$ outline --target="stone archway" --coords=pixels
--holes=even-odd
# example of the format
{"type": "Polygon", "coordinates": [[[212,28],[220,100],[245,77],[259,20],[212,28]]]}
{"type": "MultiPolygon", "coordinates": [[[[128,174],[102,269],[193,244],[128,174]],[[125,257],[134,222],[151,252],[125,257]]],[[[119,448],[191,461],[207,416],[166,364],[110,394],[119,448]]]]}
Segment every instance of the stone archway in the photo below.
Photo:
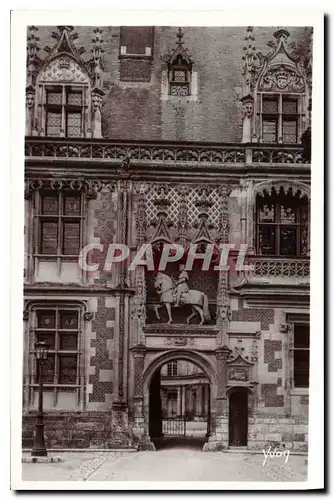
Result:
{"type": "Polygon", "coordinates": [[[214,365],[208,357],[195,351],[188,351],[181,349],[175,349],[159,355],[153,359],[144,371],[143,376],[143,387],[144,403],[143,407],[145,428],[145,434],[148,436],[152,436],[152,430],[158,434],[161,429],[159,429],[159,425],[152,426],[152,422],[149,421],[152,419],[152,406],[151,402],[152,392],[152,385],[158,392],[160,381],[156,380],[156,375],[163,366],[169,362],[179,360],[186,361],[195,365],[200,368],[205,375],[209,382],[208,419],[208,436],[210,431],[210,417],[212,408],[215,408],[217,393],[217,376],[214,365]]]}

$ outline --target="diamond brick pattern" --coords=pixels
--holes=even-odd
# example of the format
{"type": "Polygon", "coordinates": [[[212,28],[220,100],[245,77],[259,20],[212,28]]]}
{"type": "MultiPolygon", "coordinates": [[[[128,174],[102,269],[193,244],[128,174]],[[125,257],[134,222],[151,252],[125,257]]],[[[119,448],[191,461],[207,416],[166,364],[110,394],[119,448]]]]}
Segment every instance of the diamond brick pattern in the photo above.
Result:
{"type": "Polygon", "coordinates": [[[282,368],[282,359],[276,359],[275,354],[277,352],[281,352],[282,348],[282,341],[274,340],[270,340],[264,339],[264,363],[268,363],[268,372],[276,372],[282,368]]]}
{"type": "Polygon", "coordinates": [[[109,351],[107,347],[107,340],[113,338],[113,329],[107,326],[107,322],[115,319],[115,308],[105,308],[105,298],[101,296],[98,300],[98,310],[95,319],[92,323],[92,328],[96,333],[96,339],[91,343],[91,347],[95,347],[95,356],[92,356],[90,360],[90,366],[95,366],[95,374],[89,376],[89,383],[93,385],[93,390],[89,397],[89,402],[105,402],[105,398],[106,394],[112,394],[113,390],[113,385],[112,381],[108,382],[100,382],[99,374],[100,370],[113,370],[113,362],[109,357],[109,351]]]}

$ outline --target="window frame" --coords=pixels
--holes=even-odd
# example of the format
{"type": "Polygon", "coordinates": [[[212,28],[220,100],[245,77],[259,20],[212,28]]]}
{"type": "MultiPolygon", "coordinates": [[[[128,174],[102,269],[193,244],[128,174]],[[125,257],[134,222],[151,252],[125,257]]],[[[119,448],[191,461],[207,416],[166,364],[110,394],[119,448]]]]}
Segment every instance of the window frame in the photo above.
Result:
{"type": "Polygon", "coordinates": [[[191,80],[192,70],[186,62],[182,60],[181,56],[178,56],[176,63],[170,63],[168,69],[168,95],[173,97],[186,98],[191,96],[191,80]],[[172,94],[172,87],[182,86],[187,87],[187,95],[180,95],[172,94]],[[185,75],[185,81],[177,80],[175,77],[175,71],[182,71],[185,75]]]}
{"type": "Polygon", "coordinates": [[[257,195],[255,203],[256,239],[256,255],[262,258],[276,258],[289,259],[302,258],[304,259],[308,257],[308,251],[305,255],[301,253],[301,239],[303,227],[304,225],[309,227],[309,210],[308,201],[303,198],[294,198],[296,202],[296,222],[292,223],[288,223],[280,222],[280,206],[286,196],[280,194],[268,195],[268,200],[274,207],[274,221],[260,221],[260,202],[264,203],[267,198],[257,195]],[[280,240],[281,232],[284,228],[296,228],[296,254],[281,254],[281,244],[280,240]],[[261,253],[260,240],[260,226],[264,227],[275,228],[275,253],[269,254],[265,254],[261,253]],[[307,223],[303,224],[301,220],[301,213],[303,206],[307,209],[308,215],[307,223]],[[298,201],[302,203],[298,207],[298,201]]]}
{"type": "Polygon", "coordinates": [[[83,409],[85,402],[84,347],[84,326],[85,322],[84,317],[85,308],[83,304],[73,302],[65,303],[45,303],[34,303],[29,309],[29,333],[27,351],[28,357],[26,379],[26,389],[28,393],[25,406],[31,407],[35,402],[38,390],[37,367],[37,362],[35,354],[35,342],[38,338],[38,332],[47,332],[54,333],[55,343],[54,349],[50,349],[49,353],[54,356],[53,383],[44,381],[44,392],[52,392],[53,408],[57,408],[58,397],[60,392],[68,392],[74,394],[75,406],[76,409],[83,409]],[[59,361],[61,356],[76,355],[76,370],[75,383],[60,383],[60,365],[59,361]],[[78,323],[77,328],[58,328],[60,316],[61,312],[76,312],[78,319],[78,323]],[[38,314],[44,311],[54,311],[55,317],[55,327],[50,329],[38,327],[38,314]],[[77,337],[77,349],[60,349],[60,336],[67,333],[70,334],[76,333],[77,337]]]}
{"type": "Polygon", "coordinates": [[[298,320],[294,320],[290,323],[291,327],[291,342],[290,346],[291,358],[291,388],[294,393],[300,392],[304,393],[309,390],[309,386],[310,384],[308,380],[308,386],[295,385],[295,367],[294,369],[295,363],[295,351],[308,351],[309,355],[308,362],[308,374],[310,378],[310,323],[302,319],[298,320]],[[309,338],[309,348],[295,348],[294,343],[295,329],[295,325],[299,325],[308,326],[309,338]]]}
{"type": "Polygon", "coordinates": [[[170,377],[177,377],[178,375],[178,370],[177,361],[173,360],[175,361],[168,362],[167,365],[167,376],[170,377]]]}
{"type": "Polygon", "coordinates": [[[260,92],[258,94],[260,102],[258,116],[259,114],[260,136],[261,142],[268,144],[275,144],[279,143],[286,144],[300,144],[301,140],[302,108],[301,110],[303,94],[298,93],[260,92]],[[276,140],[272,142],[264,142],[264,133],[263,129],[264,125],[264,116],[268,121],[271,120],[276,122],[276,140]],[[284,142],[284,127],[283,125],[284,121],[294,121],[296,124],[296,142],[284,142]],[[264,113],[264,101],[266,98],[272,100],[277,100],[277,113],[264,113]],[[297,107],[297,113],[283,113],[283,101],[296,101],[297,107]]]}
{"type": "Polygon", "coordinates": [[[84,194],[82,191],[62,190],[54,191],[51,189],[46,189],[37,193],[37,198],[36,205],[37,209],[34,213],[35,226],[36,230],[35,234],[34,257],[49,259],[53,260],[57,259],[66,260],[77,260],[80,251],[83,246],[83,238],[85,215],[85,205],[84,194]],[[42,253],[42,234],[43,222],[49,221],[52,222],[57,222],[57,249],[56,253],[42,253]],[[65,240],[64,235],[64,229],[66,221],[71,222],[79,223],[79,244],[78,253],[74,254],[68,254],[64,253],[64,244],[65,240]],[[79,198],[79,214],[73,215],[64,215],[64,204],[67,196],[71,197],[71,196],[79,198]],[[57,198],[58,208],[57,214],[43,214],[43,197],[51,195],[57,198]]]}
{"type": "Polygon", "coordinates": [[[74,138],[82,138],[86,136],[85,131],[87,127],[87,116],[86,118],[88,84],[68,83],[55,82],[55,83],[40,83],[41,91],[43,96],[42,100],[43,104],[42,109],[42,131],[44,131],[44,136],[54,138],[63,137],[71,139],[74,138]],[[57,111],[61,116],[61,122],[59,135],[48,135],[48,112],[57,111]],[[68,135],[68,113],[81,113],[80,128],[80,135],[68,135]],[[74,105],[68,104],[68,95],[74,93],[81,93],[81,105],[74,105]],[[61,93],[61,104],[48,104],[48,93],[61,93]]]}

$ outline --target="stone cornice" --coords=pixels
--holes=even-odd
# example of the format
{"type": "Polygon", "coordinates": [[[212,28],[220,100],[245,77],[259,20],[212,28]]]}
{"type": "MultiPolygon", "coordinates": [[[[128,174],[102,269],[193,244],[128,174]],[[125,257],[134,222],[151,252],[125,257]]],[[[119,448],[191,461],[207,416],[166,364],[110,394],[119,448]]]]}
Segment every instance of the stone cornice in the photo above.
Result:
{"type": "Polygon", "coordinates": [[[24,285],[24,294],[28,295],[37,294],[52,295],[73,296],[74,294],[79,295],[121,295],[119,294],[131,295],[135,293],[135,290],[130,288],[125,288],[90,286],[83,286],[71,284],[57,284],[46,282],[45,283],[27,284],[24,285]]]}

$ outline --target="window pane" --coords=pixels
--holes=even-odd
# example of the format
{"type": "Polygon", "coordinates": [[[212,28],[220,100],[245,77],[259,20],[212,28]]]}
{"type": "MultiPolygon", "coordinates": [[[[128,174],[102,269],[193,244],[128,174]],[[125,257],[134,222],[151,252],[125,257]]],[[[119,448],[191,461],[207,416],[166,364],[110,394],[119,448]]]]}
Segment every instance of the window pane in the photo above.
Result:
{"type": "Polygon", "coordinates": [[[56,195],[43,195],[42,198],[42,213],[45,214],[53,214],[57,215],[58,213],[58,195],[54,194],[56,195]]]}
{"type": "Polygon", "coordinates": [[[47,222],[43,221],[41,224],[41,254],[51,254],[53,255],[57,254],[57,249],[58,227],[58,222],[47,222]]]}
{"type": "Polygon", "coordinates": [[[185,82],[186,80],[186,72],[183,70],[174,70],[174,81],[179,82],[185,82]]]}
{"type": "Polygon", "coordinates": [[[36,331],[36,339],[37,341],[46,342],[50,350],[54,350],[55,348],[55,333],[53,332],[42,332],[38,331],[37,333],[36,331]]]}
{"type": "Polygon", "coordinates": [[[307,324],[296,324],[298,323],[294,324],[294,348],[309,348],[309,325],[307,324]]]}
{"type": "Polygon", "coordinates": [[[47,112],[46,121],[46,134],[49,136],[60,136],[61,130],[61,113],[53,112],[49,111],[47,112]]]}
{"type": "Polygon", "coordinates": [[[263,126],[262,130],[263,134],[263,141],[266,142],[272,143],[277,141],[277,121],[275,120],[263,120],[263,126]]]}
{"type": "Polygon", "coordinates": [[[278,98],[263,98],[262,107],[262,113],[265,114],[277,114],[278,112],[278,98]]]}
{"type": "Polygon", "coordinates": [[[61,329],[78,329],[78,311],[60,311],[59,316],[60,316],[59,327],[61,329]]]}
{"type": "Polygon", "coordinates": [[[272,203],[272,205],[266,204],[260,204],[258,209],[259,211],[259,221],[262,222],[274,222],[275,214],[275,207],[272,203]]]}
{"type": "Polygon", "coordinates": [[[174,84],[170,84],[170,94],[176,96],[185,96],[189,95],[189,89],[188,85],[174,84]]]}
{"type": "Polygon", "coordinates": [[[289,255],[293,256],[297,254],[297,232],[296,228],[280,228],[280,255],[288,256],[289,255]]]}
{"type": "Polygon", "coordinates": [[[282,204],[280,206],[280,222],[285,224],[289,224],[296,223],[297,221],[297,210],[295,206],[287,200],[282,204]]]}
{"type": "MultiPolygon", "coordinates": [[[[47,358],[43,363],[43,382],[46,383],[53,384],[54,382],[54,374],[55,362],[55,358],[54,354],[49,354],[47,358]]],[[[39,377],[39,363],[37,363],[36,368],[36,383],[38,383],[39,377]]]]}
{"type": "Polygon", "coordinates": [[[260,255],[272,255],[276,253],[275,244],[275,242],[276,228],[272,226],[259,226],[259,251],[260,255]]]}
{"type": "Polygon", "coordinates": [[[69,113],[71,112],[67,113],[67,137],[80,137],[81,133],[81,113],[69,113]]]}
{"type": "Polygon", "coordinates": [[[291,99],[283,98],[282,108],[283,114],[297,114],[298,112],[297,100],[295,99],[291,99]]]}
{"type": "Polygon", "coordinates": [[[77,350],[77,343],[78,337],[76,333],[74,334],[66,334],[62,333],[59,335],[60,349],[60,350],[64,350],[73,351],[77,350]]]}
{"type": "Polygon", "coordinates": [[[72,92],[67,94],[67,103],[68,105],[77,106],[81,106],[82,104],[82,92],[72,92]]]}
{"type": "Polygon", "coordinates": [[[286,143],[296,143],[297,141],[297,121],[295,120],[283,120],[283,142],[286,143]]]}
{"type": "Polygon", "coordinates": [[[68,354],[59,356],[59,384],[76,384],[77,360],[77,355],[66,355],[68,354]]]}
{"type": "Polygon", "coordinates": [[[40,328],[50,328],[54,329],[56,325],[55,311],[38,311],[37,316],[37,327],[40,328]]]}
{"type": "Polygon", "coordinates": [[[309,387],[309,350],[294,350],[294,383],[295,387],[309,387]]]}
{"type": "Polygon", "coordinates": [[[66,220],[63,224],[63,255],[77,255],[79,251],[80,243],[80,222],[66,222],[66,220]]]}
{"type": "Polygon", "coordinates": [[[54,105],[62,105],[62,94],[61,90],[59,91],[48,91],[47,94],[47,104],[54,105]]]}
{"type": "Polygon", "coordinates": [[[65,196],[64,199],[64,215],[80,215],[81,209],[81,200],[80,196],[74,196],[70,195],[72,196],[65,196]]]}

